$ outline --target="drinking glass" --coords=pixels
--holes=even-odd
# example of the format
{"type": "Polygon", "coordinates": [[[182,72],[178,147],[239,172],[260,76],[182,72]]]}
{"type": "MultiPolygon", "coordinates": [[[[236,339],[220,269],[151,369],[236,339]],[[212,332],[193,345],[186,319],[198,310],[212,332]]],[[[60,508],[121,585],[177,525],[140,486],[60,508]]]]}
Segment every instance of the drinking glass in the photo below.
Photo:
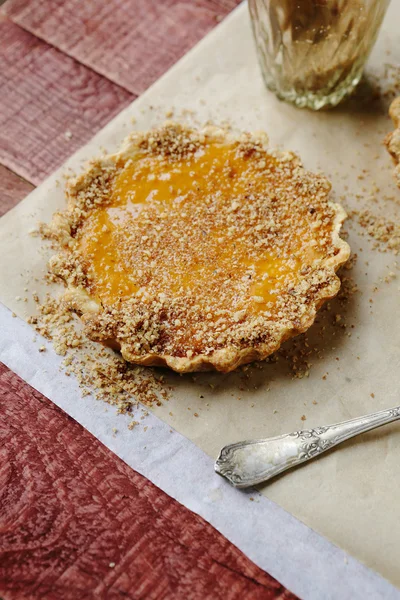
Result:
{"type": "Polygon", "coordinates": [[[374,44],[390,0],[249,0],[250,15],[261,69],[267,87],[276,93],[279,98],[291,102],[300,107],[307,107],[317,110],[327,106],[334,106],[353,91],[361,77],[365,63],[374,44]]]}

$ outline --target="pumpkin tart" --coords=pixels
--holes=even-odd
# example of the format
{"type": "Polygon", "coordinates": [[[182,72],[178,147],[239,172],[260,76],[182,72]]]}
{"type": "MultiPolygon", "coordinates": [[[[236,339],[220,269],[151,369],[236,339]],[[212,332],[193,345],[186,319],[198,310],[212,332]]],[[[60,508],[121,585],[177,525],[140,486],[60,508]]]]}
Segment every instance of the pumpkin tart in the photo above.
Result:
{"type": "Polygon", "coordinates": [[[54,216],[50,229],[60,251],[50,261],[50,270],[66,284],[65,302],[81,316],[87,337],[119,349],[126,360],[137,364],[167,366],[178,372],[206,370],[230,371],[242,364],[266,358],[286,340],[310,327],[320,306],[339,291],[340,283],[335,271],[349,258],[349,245],[338,236],[345,216],[343,208],[329,200],[330,184],[326,178],[306,171],[295,153],[269,150],[266,134],[246,134],[237,136],[215,127],[194,130],[175,123],[166,123],[163,127],[144,133],[131,133],[119,152],[92,161],[86,171],[67,185],[67,209],[54,216]]]}
{"type": "Polygon", "coordinates": [[[394,161],[396,166],[395,165],[394,175],[398,186],[400,187],[400,97],[397,97],[392,103],[389,110],[389,114],[394,122],[395,130],[387,135],[385,141],[386,146],[394,161]]]}

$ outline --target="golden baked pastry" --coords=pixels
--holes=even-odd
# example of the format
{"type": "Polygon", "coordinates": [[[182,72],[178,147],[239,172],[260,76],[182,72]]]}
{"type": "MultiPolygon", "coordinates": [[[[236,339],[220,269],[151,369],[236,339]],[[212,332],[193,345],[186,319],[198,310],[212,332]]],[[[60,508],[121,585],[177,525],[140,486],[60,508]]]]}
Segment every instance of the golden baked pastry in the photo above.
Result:
{"type": "Polygon", "coordinates": [[[330,183],[323,177],[306,172],[294,153],[268,151],[266,135],[247,134],[238,138],[212,126],[199,131],[168,123],[161,128],[145,133],[132,133],[119,153],[93,161],[85,173],[67,185],[68,209],[54,216],[50,229],[62,250],[50,262],[51,270],[66,283],[65,301],[81,316],[88,337],[119,349],[126,360],[134,363],[165,366],[181,372],[215,369],[226,372],[251,361],[265,358],[276,350],[282,342],[310,327],[321,304],[338,292],[341,283],[334,272],[349,258],[349,247],[338,235],[346,214],[340,206],[329,201],[330,183]]]}
{"type": "Polygon", "coordinates": [[[400,187],[400,97],[397,97],[392,103],[389,110],[389,114],[391,117],[395,126],[395,130],[391,133],[386,136],[385,143],[394,161],[396,166],[394,172],[395,178],[398,186],[400,187]]]}

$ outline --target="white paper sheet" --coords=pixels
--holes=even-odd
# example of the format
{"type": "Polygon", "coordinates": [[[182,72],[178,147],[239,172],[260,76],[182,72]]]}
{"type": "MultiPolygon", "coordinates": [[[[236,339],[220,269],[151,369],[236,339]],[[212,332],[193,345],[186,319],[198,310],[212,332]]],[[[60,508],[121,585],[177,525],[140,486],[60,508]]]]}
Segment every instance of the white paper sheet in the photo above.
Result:
{"type": "MultiPolygon", "coordinates": [[[[168,406],[157,409],[157,414],[214,458],[224,443],[245,438],[262,437],[336,421],[396,404],[400,380],[399,336],[400,310],[398,283],[385,284],[380,281],[394,267],[394,257],[374,252],[356,228],[350,232],[350,244],[359,252],[359,260],[352,274],[361,290],[344,310],[336,304],[323,318],[331,318],[338,311],[343,312],[347,323],[355,326],[351,338],[333,329],[322,343],[324,358],[314,357],[310,378],[292,381],[287,375],[285,364],[267,365],[263,371],[249,369],[251,390],[246,390],[240,375],[199,375],[195,382],[189,377],[169,376],[176,389],[168,406]],[[200,418],[193,419],[192,412],[199,412],[200,418]],[[326,382],[321,377],[328,371],[326,382]],[[306,424],[300,420],[306,414],[306,424]]],[[[385,107],[378,103],[369,105],[353,101],[334,111],[315,114],[280,103],[263,86],[250,33],[246,7],[242,6],[139,99],[124,111],[66,164],[78,169],[83,159],[98,154],[100,145],[113,151],[132,127],[131,118],[136,117],[136,128],[145,129],[163,119],[165,111],[175,107],[178,115],[184,109],[193,110],[200,121],[210,118],[215,122],[228,118],[240,128],[267,130],[273,143],[299,151],[307,167],[314,169],[320,167],[331,176],[336,194],[359,193],[374,180],[381,190],[380,197],[398,194],[390,178],[390,161],[380,143],[390,126],[385,107]],[[363,168],[369,169],[364,181],[357,179],[363,168]]],[[[397,517],[400,489],[395,480],[400,446],[400,430],[394,425],[348,443],[341,449],[277,480],[263,490],[265,494],[309,525],[399,585],[400,521],[397,517]]],[[[64,203],[60,172],[52,176],[0,222],[0,235],[5,259],[0,267],[1,300],[24,318],[34,309],[31,305],[16,301],[27,279],[44,271],[46,260],[39,241],[26,235],[37,220],[45,220],[64,203]],[[16,275],[16,257],[23,273],[16,275]]],[[[370,64],[370,71],[382,74],[389,50],[393,61],[400,56],[400,37],[397,32],[400,15],[400,6],[393,2],[370,64]]],[[[53,399],[54,390],[35,373],[37,385],[46,386],[44,393],[53,399]]],[[[349,197],[347,203],[353,208],[362,208],[362,201],[349,197]]],[[[387,202],[386,210],[396,216],[396,203],[387,202]]],[[[299,594],[305,596],[270,568],[271,572],[299,594]]],[[[307,574],[297,572],[300,581],[311,581],[307,574]]],[[[290,538],[282,533],[285,546],[291,545],[290,538]]],[[[23,365],[16,363],[22,373],[23,365]]]]}

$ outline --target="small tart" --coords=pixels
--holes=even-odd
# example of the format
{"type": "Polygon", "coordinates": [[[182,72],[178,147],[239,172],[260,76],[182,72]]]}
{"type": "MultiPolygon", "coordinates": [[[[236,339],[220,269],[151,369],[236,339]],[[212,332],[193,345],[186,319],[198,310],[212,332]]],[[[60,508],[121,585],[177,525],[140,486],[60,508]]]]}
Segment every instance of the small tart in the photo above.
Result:
{"type": "Polygon", "coordinates": [[[88,337],[119,349],[126,360],[137,364],[167,366],[178,372],[206,370],[230,371],[242,364],[265,358],[278,349],[282,342],[310,327],[320,306],[339,291],[340,281],[334,272],[349,258],[349,245],[339,237],[340,227],[346,216],[342,207],[327,200],[332,185],[324,178],[305,171],[294,153],[268,150],[266,134],[248,134],[238,137],[211,126],[199,131],[168,122],[161,128],[145,133],[132,133],[118,153],[93,161],[87,171],[67,185],[68,209],[54,216],[50,229],[61,250],[50,262],[51,271],[66,283],[65,301],[81,316],[88,337]]]}
{"type": "Polygon", "coordinates": [[[400,97],[397,97],[392,103],[389,110],[389,114],[393,121],[395,128],[395,130],[387,135],[385,141],[386,146],[394,161],[396,166],[394,172],[395,178],[398,186],[400,187],[400,97]]]}

